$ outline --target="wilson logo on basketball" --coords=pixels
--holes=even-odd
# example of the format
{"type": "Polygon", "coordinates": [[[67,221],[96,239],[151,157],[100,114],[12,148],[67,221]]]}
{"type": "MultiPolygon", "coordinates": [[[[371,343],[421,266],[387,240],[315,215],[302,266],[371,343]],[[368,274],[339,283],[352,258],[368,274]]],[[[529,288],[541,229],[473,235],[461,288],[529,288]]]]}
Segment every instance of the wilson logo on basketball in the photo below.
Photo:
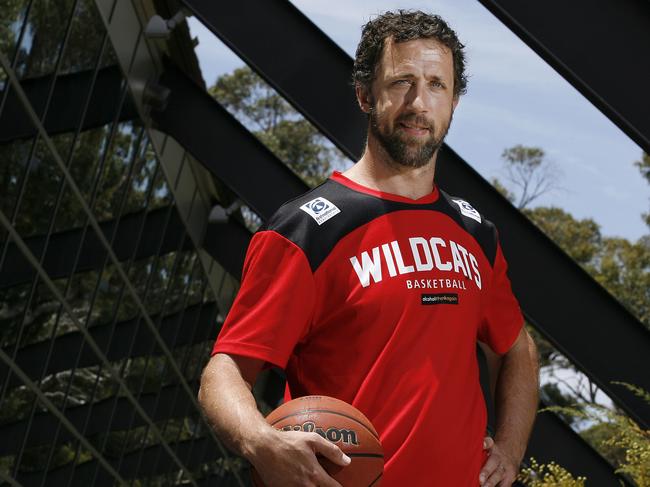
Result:
{"type": "Polygon", "coordinates": [[[359,445],[357,434],[354,430],[331,427],[326,429],[316,425],[314,422],[309,421],[303,423],[300,425],[287,425],[282,427],[282,431],[292,431],[315,432],[324,438],[334,443],[343,442],[344,444],[359,445]]]}

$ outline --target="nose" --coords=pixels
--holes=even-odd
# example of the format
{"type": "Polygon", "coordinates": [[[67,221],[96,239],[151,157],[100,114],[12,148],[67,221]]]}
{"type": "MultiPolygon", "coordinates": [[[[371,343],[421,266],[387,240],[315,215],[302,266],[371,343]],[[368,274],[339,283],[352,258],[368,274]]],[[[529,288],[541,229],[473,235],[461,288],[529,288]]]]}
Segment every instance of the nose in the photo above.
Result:
{"type": "Polygon", "coordinates": [[[416,112],[420,113],[427,112],[426,102],[426,98],[425,83],[416,82],[412,84],[406,99],[407,105],[412,107],[416,112]]]}

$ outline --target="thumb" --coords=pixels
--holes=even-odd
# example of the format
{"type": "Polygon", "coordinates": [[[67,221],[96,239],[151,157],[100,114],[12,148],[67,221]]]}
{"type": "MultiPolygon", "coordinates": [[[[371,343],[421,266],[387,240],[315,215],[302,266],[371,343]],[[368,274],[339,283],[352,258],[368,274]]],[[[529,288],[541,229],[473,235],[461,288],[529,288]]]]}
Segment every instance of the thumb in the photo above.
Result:
{"type": "Polygon", "coordinates": [[[489,437],[485,437],[483,441],[483,448],[484,450],[488,450],[492,448],[494,445],[494,441],[491,437],[487,436],[489,437]]]}
{"type": "Polygon", "coordinates": [[[316,434],[317,438],[315,438],[313,446],[316,453],[319,453],[329,460],[338,465],[342,466],[346,466],[350,464],[351,460],[340,448],[333,443],[321,437],[320,435],[316,434]]]}

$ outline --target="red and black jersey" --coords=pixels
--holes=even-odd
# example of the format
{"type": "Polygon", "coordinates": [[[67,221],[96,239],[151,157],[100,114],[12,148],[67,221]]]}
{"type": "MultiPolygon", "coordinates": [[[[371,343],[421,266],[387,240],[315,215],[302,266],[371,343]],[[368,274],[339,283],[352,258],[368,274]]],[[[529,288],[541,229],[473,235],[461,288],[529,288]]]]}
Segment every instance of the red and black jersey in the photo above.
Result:
{"type": "Polygon", "coordinates": [[[476,486],[484,458],[482,441],[486,428],[486,408],[479,382],[476,341],[485,341],[496,353],[504,354],[516,340],[524,320],[511,288],[495,227],[465,201],[437,190],[417,200],[367,189],[335,172],[324,184],[282,206],[265,227],[254,235],[246,255],[241,288],[216,342],[213,351],[258,358],[286,370],[290,397],[317,394],[340,398],[362,411],[378,430],[385,452],[384,486],[476,486]]]}

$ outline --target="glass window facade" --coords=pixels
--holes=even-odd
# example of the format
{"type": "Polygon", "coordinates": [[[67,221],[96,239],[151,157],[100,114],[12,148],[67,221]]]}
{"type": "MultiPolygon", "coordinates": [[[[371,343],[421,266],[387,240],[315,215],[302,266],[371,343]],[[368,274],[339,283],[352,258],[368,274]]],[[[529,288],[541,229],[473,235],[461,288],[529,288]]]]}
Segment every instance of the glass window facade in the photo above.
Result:
{"type": "Polygon", "coordinates": [[[176,201],[143,122],[139,119],[94,1],[89,0],[9,1],[0,16],[2,62],[0,74],[0,362],[0,480],[15,485],[170,485],[215,482],[221,485],[241,485],[225,452],[200,415],[195,400],[200,372],[208,357],[222,317],[217,299],[223,290],[215,288],[176,208],[176,201]]]}

